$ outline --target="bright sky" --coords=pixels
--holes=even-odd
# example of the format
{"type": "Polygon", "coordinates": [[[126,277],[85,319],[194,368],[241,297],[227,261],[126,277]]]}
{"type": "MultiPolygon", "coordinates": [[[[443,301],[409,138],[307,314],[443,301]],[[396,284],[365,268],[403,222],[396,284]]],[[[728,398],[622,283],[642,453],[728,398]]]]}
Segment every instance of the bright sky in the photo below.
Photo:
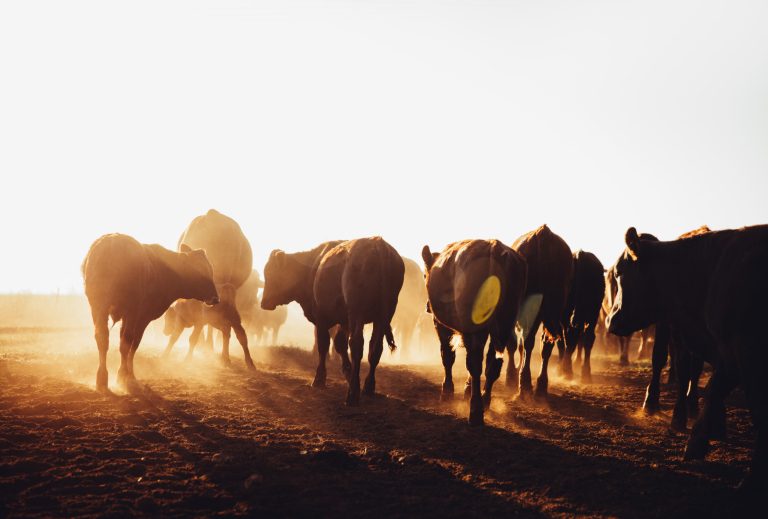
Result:
{"type": "Polygon", "coordinates": [[[80,264],[91,242],[105,232],[122,232],[173,248],[186,223],[212,206],[238,220],[251,242],[259,271],[271,249],[303,250],[327,239],[382,235],[403,254],[417,259],[423,243],[437,249],[460,238],[497,238],[507,242],[545,222],[575,249],[593,250],[607,264],[617,257],[628,225],[667,239],[705,223],[716,229],[768,222],[768,1],[750,1],[371,1],[216,1],[47,2],[3,0],[0,4],[0,150],[2,255],[0,291],[81,292],[80,264]]]}

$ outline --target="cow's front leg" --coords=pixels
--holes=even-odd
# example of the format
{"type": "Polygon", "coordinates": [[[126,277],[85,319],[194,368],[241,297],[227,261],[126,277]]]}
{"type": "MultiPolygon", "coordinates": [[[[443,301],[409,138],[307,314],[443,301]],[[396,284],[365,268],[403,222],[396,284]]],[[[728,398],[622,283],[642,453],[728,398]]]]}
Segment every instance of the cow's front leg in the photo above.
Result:
{"type": "Polygon", "coordinates": [[[647,388],[645,400],[643,404],[643,409],[647,414],[652,415],[660,410],[660,387],[661,373],[667,361],[669,340],[669,330],[667,326],[661,323],[657,323],[656,330],[656,335],[652,355],[652,375],[651,380],[647,388]]]}
{"type": "Polygon", "coordinates": [[[108,374],[106,361],[109,347],[109,340],[108,317],[105,313],[100,313],[92,310],[92,317],[94,324],[95,331],[94,336],[96,341],[99,354],[99,366],[96,379],[96,390],[102,392],[108,392],[108,374]]]}

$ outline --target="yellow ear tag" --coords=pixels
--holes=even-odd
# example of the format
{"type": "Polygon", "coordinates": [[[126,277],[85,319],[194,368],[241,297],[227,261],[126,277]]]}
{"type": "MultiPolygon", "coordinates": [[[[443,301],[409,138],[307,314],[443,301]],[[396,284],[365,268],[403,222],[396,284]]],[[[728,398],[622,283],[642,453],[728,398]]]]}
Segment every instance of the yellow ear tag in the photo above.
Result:
{"type": "Polygon", "coordinates": [[[480,287],[476,296],[472,309],[471,318],[473,323],[477,325],[485,323],[492,315],[499,301],[501,293],[501,284],[499,278],[494,275],[490,275],[483,283],[480,287]]]}

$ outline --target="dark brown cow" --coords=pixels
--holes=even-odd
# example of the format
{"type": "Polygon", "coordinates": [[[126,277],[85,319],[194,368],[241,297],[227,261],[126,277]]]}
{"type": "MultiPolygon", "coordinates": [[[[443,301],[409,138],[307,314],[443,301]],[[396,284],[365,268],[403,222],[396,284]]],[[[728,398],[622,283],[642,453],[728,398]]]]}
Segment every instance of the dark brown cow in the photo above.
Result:
{"type": "MultiPolygon", "coordinates": [[[[544,326],[542,357],[542,369],[537,381],[536,394],[546,395],[548,387],[548,362],[556,340],[565,338],[562,323],[573,274],[573,258],[570,248],[563,239],[551,231],[546,224],[522,236],[513,243],[512,247],[524,257],[528,265],[527,285],[525,297],[537,294],[543,295],[543,300],[529,333],[524,342],[524,352],[519,375],[519,388],[521,397],[533,393],[530,366],[536,336],[540,323],[544,326]]],[[[507,385],[514,386],[518,380],[518,374],[515,368],[514,353],[517,345],[511,342],[508,346],[509,362],[507,369],[507,385]]]]}
{"type": "MultiPolygon", "coordinates": [[[[688,417],[698,417],[699,379],[703,369],[703,360],[696,355],[690,353],[689,349],[679,344],[686,339],[673,333],[665,323],[660,322],[655,326],[654,343],[652,354],[652,378],[646,390],[643,408],[647,414],[654,414],[660,410],[660,386],[661,372],[670,356],[670,377],[677,386],[677,395],[670,426],[677,431],[686,431],[688,417]]],[[[706,225],[692,231],[683,234],[677,239],[685,239],[711,231],[706,225]]],[[[659,240],[651,235],[641,234],[639,239],[659,240]]]]}
{"type": "Polygon", "coordinates": [[[459,334],[467,351],[466,363],[470,376],[470,405],[469,424],[482,426],[484,409],[490,404],[492,387],[500,375],[503,359],[495,356],[502,353],[514,334],[516,319],[526,280],[526,266],[524,258],[517,252],[496,240],[466,240],[449,245],[437,256],[426,245],[421,253],[427,270],[426,283],[430,306],[440,341],[441,353],[445,374],[441,398],[448,399],[453,397],[452,367],[455,360],[455,353],[450,342],[454,333],[459,334]],[[480,394],[480,382],[485,344],[490,334],[490,343],[486,359],[484,394],[480,394]]]}
{"type": "Polygon", "coordinates": [[[82,265],[86,296],[90,304],[99,356],[99,367],[96,380],[96,388],[101,391],[107,391],[108,383],[106,360],[109,343],[108,320],[111,316],[114,323],[121,321],[120,340],[121,365],[118,372],[118,381],[130,387],[135,382],[133,359],[147,325],[166,311],[173,301],[180,298],[195,298],[212,305],[218,302],[218,295],[213,280],[212,268],[204,252],[184,247],[181,253],[172,252],[158,245],[144,245],[127,235],[109,234],[101,237],[92,244],[82,265]]]}
{"type": "Polygon", "coordinates": [[[672,331],[683,338],[681,346],[711,363],[714,371],[708,387],[703,410],[693,427],[685,453],[686,459],[701,459],[707,454],[710,437],[720,432],[725,412],[724,399],[739,382],[743,385],[757,432],[757,439],[750,474],[741,487],[755,497],[768,490],[768,385],[764,376],[764,367],[768,361],[768,341],[762,324],[768,312],[768,270],[768,226],[763,225],[735,230],[715,231],[684,239],[667,242],[640,240],[635,229],[630,227],[625,236],[626,250],[614,267],[619,281],[619,293],[609,319],[611,332],[624,335],[660,320],[666,322],[672,331]]]}
{"type": "Polygon", "coordinates": [[[591,351],[595,341],[595,331],[605,292],[604,266],[594,254],[580,250],[573,254],[574,272],[564,317],[564,325],[566,329],[566,341],[558,341],[558,346],[561,350],[561,372],[568,379],[572,378],[572,355],[577,346],[583,347],[584,354],[581,376],[583,382],[591,382],[591,370],[590,361],[591,351]]]}
{"type": "Polygon", "coordinates": [[[375,370],[383,350],[383,341],[385,337],[391,349],[395,348],[390,322],[394,314],[404,275],[403,260],[394,248],[380,237],[372,237],[340,242],[327,242],[308,252],[287,254],[279,250],[272,251],[264,270],[265,284],[261,307],[266,310],[274,310],[276,306],[296,301],[301,305],[305,315],[315,326],[316,339],[319,355],[319,362],[313,386],[324,387],[326,380],[326,359],[330,343],[330,328],[338,324],[341,328],[334,341],[335,350],[342,355],[343,371],[348,375],[349,386],[346,402],[350,406],[359,405],[360,389],[359,373],[364,347],[363,328],[366,323],[373,323],[373,330],[369,344],[369,359],[370,369],[363,388],[364,394],[371,395],[375,393],[375,370]],[[351,363],[347,357],[347,339],[352,356],[351,363]]]}
{"type": "Polygon", "coordinates": [[[230,364],[229,349],[230,334],[233,329],[242,348],[246,364],[249,369],[255,369],[249,352],[247,336],[242,326],[240,316],[236,304],[237,289],[241,287],[252,273],[252,253],[250,245],[238,224],[232,219],[211,208],[205,215],[195,217],[179,239],[179,247],[186,245],[190,247],[205,249],[213,268],[214,278],[221,301],[214,312],[206,318],[208,322],[217,324],[213,327],[222,330],[223,344],[221,359],[226,364],[230,364]]]}
{"type": "Polygon", "coordinates": [[[403,286],[400,293],[396,310],[392,322],[392,327],[400,349],[401,355],[405,355],[412,351],[414,335],[420,317],[424,314],[427,301],[427,295],[423,271],[416,262],[408,258],[403,257],[405,270],[403,286]]]}

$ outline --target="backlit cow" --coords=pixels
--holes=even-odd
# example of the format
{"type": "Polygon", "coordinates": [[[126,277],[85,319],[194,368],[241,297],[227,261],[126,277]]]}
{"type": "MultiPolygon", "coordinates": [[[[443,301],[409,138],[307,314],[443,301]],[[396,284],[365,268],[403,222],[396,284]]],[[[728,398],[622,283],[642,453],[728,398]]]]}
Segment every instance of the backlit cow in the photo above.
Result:
{"type": "Polygon", "coordinates": [[[454,333],[459,334],[467,351],[466,362],[470,377],[470,403],[469,424],[482,426],[484,410],[490,403],[492,387],[500,375],[503,359],[496,357],[514,337],[514,329],[521,299],[525,289],[526,265],[522,255],[497,240],[467,240],[450,244],[439,254],[433,254],[426,245],[421,253],[427,270],[426,282],[430,308],[433,314],[440,341],[441,353],[445,374],[441,395],[446,400],[453,396],[452,366],[455,360],[455,353],[450,342],[454,333]],[[481,397],[480,385],[484,348],[490,335],[490,343],[486,359],[484,392],[481,397]]]}
{"type": "Polygon", "coordinates": [[[213,280],[212,268],[204,252],[184,246],[180,253],[172,252],[159,245],[144,245],[127,235],[109,234],[101,237],[92,244],[82,265],[86,296],[90,304],[99,356],[99,366],[96,379],[96,388],[101,391],[108,391],[108,378],[106,359],[109,343],[108,320],[111,316],[114,323],[121,321],[120,340],[121,364],[118,373],[118,382],[130,387],[135,381],[133,362],[135,354],[147,325],[166,311],[173,301],[180,298],[194,298],[210,304],[218,303],[218,295],[213,280]]]}
{"type": "Polygon", "coordinates": [[[427,294],[425,285],[424,274],[416,262],[408,258],[403,257],[405,270],[403,286],[399,295],[397,307],[392,322],[392,328],[398,343],[401,355],[407,355],[412,351],[415,331],[420,318],[425,312],[427,300],[427,294]]]}
{"type": "Polygon", "coordinates": [[[184,245],[205,250],[213,268],[214,279],[221,301],[216,310],[207,320],[216,323],[216,328],[221,330],[223,338],[222,361],[230,364],[229,349],[230,334],[233,329],[242,348],[246,364],[249,369],[255,369],[249,352],[247,336],[242,326],[240,316],[236,306],[236,295],[238,290],[252,273],[252,253],[250,245],[236,221],[211,208],[205,215],[195,217],[179,239],[179,249],[184,245]]]}
{"type": "Polygon", "coordinates": [[[349,382],[346,404],[353,406],[359,404],[360,390],[360,366],[364,347],[363,328],[366,323],[373,323],[368,357],[370,369],[363,388],[363,394],[372,395],[375,391],[375,370],[382,354],[384,337],[392,350],[396,347],[390,323],[395,310],[404,275],[403,260],[394,248],[380,237],[372,237],[340,242],[327,242],[310,251],[288,254],[280,250],[273,250],[264,269],[265,284],[261,305],[264,310],[274,310],[277,306],[296,301],[301,305],[305,315],[315,326],[316,341],[320,359],[312,386],[324,388],[326,380],[326,359],[330,343],[330,328],[338,324],[341,328],[334,341],[334,347],[342,357],[343,368],[349,382]],[[351,366],[347,354],[347,338],[351,353],[351,366]]]}
{"type": "MultiPolygon", "coordinates": [[[[548,387],[548,362],[556,340],[565,338],[562,321],[573,275],[573,258],[570,248],[563,239],[551,231],[545,224],[538,228],[520,237],[511,246],[524,257],[528,267],[527,286],[524,298],[536,295],[543,296],[540,307],[534,319],[529,333],[524,342],[524,353],[519,372],[519,389],[522,397],[533,393],[530,366],[535,337],[540,324],[543,324],[542,369],[537,381],[536,394],[546,395],[548,387]]],[[[509,362],[507,369],[507,385],[514,386],[518,380],[518,374],[515,369],[514,354],[517,345],[511,342],[508,346],[509,362]]]]}
{"type": "Polygon", "coordinates": [[[581,377],[583,382],[591,382],[591,371],[590,360],[591,352],[595,339],[595,331],[600,312],[605,291],[604,269],[602,263],[594,254],[580,250],[573,254],[574,272],[563,321],[566,329],[566,341],[558,341],[558,346],[561,350],[561,372],[568,379],[572,378],[572,353],[579,346],[583,348],[584,358],[582,366],[581,377]]]}
{"type": "Polygon", "coordinates": [[[619,292],[609,319],[609,330],[615,333],[625,335],[661,320],[667,323],[672,331],[683,339],[682,346],[712,364],[714,372],[708,386],[703,410],[693,427],[685,453],[685,459],[699,459],[705,456],[709,448],[709,439],[722,432],[725,412],[724,399],[736,385],[742,384],[757,432],[757,439],[750,474],[741,487],[756,497],[768,489],[768,382],[764,376],[764,368],[768,359],[768,346],[763,324],[768,311],[768,225],[718,231],[668,242],[641,240],[633,227],[625,235],[626,250],[614,267],[619,285],[619,292]]]}

